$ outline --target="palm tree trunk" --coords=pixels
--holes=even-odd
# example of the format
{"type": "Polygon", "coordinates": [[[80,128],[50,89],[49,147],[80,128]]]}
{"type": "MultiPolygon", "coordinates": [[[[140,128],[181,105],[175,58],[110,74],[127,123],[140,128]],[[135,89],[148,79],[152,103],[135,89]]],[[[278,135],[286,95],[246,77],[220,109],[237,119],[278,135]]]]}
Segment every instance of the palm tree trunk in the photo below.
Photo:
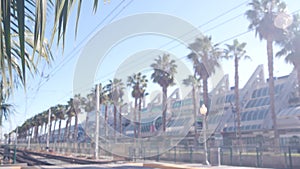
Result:
{"type": "Polygon", "coordinates": [[[43,135],[43,124],[41,124],[40,127],[40,134],[43,135]]]}
{"type": "Polygon", "coordinates": [[[88,111],[86,116],[85,123],[84,131],[85,135],[85,140],[89,139],[88,138],[88,133],[87,135],[88,127],[89,115],[88,111]]]}
{"type": "Polygon", "coordinates": [[[139,100],[138,107],[139,105],[138,112],[138,136],[140,139],[141,135],[141,108],[142,98],[139,98],[139,100]]]}
{"type": "MultiPolygon", "coordinates": [[[[208,77],[207,76],[203,76],[203,102],[205,105],[205,106],[209,108],[209,104],[208,91],[208,77]]],[[[208,115],[208,112],[207,113],[208,115]]]]}
{"type": "Polygon", "coordinates": [[[64,140],[65,142],[69,139],[67,139],[68,135],[68,128],[70,121],[69,117],[66,122],[66,125],[64,131],[64,140]]]}
{"type": "Polygon", "coordinates": [[[122,104],[119,108],[119,132],[122,133],[122,104]]]}
{"type": "Polygon", "coordinates": [[[61,120],[60,118],[59,123],[58,136],[58,143],[60,141],[60,137],[61,129],[61,120]]]}
{"type": "Polygon", "coordinates": [[[44,126],[44,134],[48,133],[47,132],[47,124],[49,123],[45,123],[44,126]]]}
{"type": "Polygon", "coordinates": [[[75,119],[74,132],[74,136],[73,140],[76,142],[77,142],[78,130],[78,114],[76,110],[75,112],[75,119]]]}
{"type": "MultiPolygon", "coordinates": [[[[238,64],[239,60],[237,56],[235,56],[235,61],[234,59],[235,65],[235,113],[237,113],[238,129],[238,146],[242,145],[241,144],[241,133],[240,126],[241,128],[240,113],[240,107],[239,90],[239,73],[238,66],[239,66],[238,64]]],[[[235,118],[234,120],[236,120],[235,118]]]]}
{"type": "Polygon", "coordinates": [[[167,131],[166,130],[166,119],[167,105],[167,87],[163,86],[165,87],[162,87],[163,97],[163,104],[162,106],[163,110],[162,114],[162,118],[163,132],[167,131]]]}
{"type": "Polygon", "coordinates": [[[116,118],[117,114],[117,108],[115,104],[117,103],[114,103],[114,110],[113,114],[114,118],[113,116],[114,120],[114,138],[116,135],[117,126],[116,128],[117,125],[117,116],[116,118]]]}
{"type": "Polygon", "coordinates": [[[55,141],[55,136],[54,138],[55,131],[57,120],[55,120],[53,129],[52,134],[53,141],[55,141]]]}
{"type": "Polygon", "coordinates": [[[209,113],[209,107],[208,102],[209,104],[208,89],[208,77],[209,76],[205,75],[203,77],[203,102],[207,108],[207,111],[205,116],[203,120],[207,121],[206,122],[204,128],[205,126],[205,130],[209,129],[208,128],[207,117],[209,113]]]}
{"type": "Polygon", "coordinates": [[[38,131],[39,125],[36,125],[35,128],[35,134],[34,138],[37,143],[38,134],[38,131]]]}
{"type": "Polygon", "coordinates": [[[105,108],[105,113],[104,122],[105,132],[105,136],[107,136],[107,128],[108,114],[108,106],[106,103],[105,108]]]}
{"type": "Polygon", "coordinates": [[[193,84],[192,88],[193,102],[193,106],[194,122],[194,146],[196,147],[197,140],[198,136],[197,129],[197,104],[196,97],[195,84],[193,84]]]}
{"type": "Polygon", "coordinates": [[[71,126],[72,121],[72,117],[70,117],[68,129],[68,133],[67,140],[69,141],[70,140],[71,132],[71,128],[72,124],[71,126]]]}
{"type": "Polygon", "coordinates": [[[137,128],[136,126],[137,122],[136,124],[137,121],[136,116],[138,104],[138,98],[135,98],[135,103],[134,112],[133,116],[134,115],[133,119],[134,117],[133,122],[134,120],[134,138],[138,137],[137,136],[136,129],[137,131],[136,127],[137,128]]]}
{"type": "Polygon", "coordinates": [[[298,95],[296,96],[300,97],[300,65],[298,65],[299,66],[296,66],[297,73],[297,77],[298,91],[298,95]]]}
{"type": "Polygon", "coordinates": [[[274,143],[276,148],[278,148],[279,144],[279,137],[277,129],[277,124],[275,110],[275,101],[274,94],[275,96],[274,86],[273,69],[273,41],[268,38],[267,41],[267,48],[268,62],[269,80],[269,86],[270,104],[270,110],[272,117],[273,124],[274,136],[274,143]]]}

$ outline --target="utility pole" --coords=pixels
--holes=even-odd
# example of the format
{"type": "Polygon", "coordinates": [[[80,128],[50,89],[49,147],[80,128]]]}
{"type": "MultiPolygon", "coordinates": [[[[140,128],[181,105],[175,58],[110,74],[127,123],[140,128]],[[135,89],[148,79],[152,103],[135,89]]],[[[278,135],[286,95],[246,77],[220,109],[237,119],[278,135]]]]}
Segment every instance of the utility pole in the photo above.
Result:
{"type": "Polygon", "coordinates": [[[99,139],[99,124],[100,108],[100,92],[101,84],[97,84],[96,87],[96,124],[95,139],[95,159],[98,159],[98,155],[99,139]]]}
{"type": "Polygon", "coordinates": [[[48,117],[47,130],[48,128],[47,136],[46,151],[48,152],[49,151],[49,147],[50,133],[51,132],[50,129],[51,113],[51,109],[50,107],[48,113],[48,117]]]}

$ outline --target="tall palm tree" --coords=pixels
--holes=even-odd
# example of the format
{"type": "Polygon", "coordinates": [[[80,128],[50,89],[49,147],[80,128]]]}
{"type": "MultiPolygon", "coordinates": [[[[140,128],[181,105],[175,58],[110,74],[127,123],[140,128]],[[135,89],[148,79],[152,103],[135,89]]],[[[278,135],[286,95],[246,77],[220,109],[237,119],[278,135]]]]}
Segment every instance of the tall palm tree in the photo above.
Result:
{"type": "Polygon", "coordinates": [[[285,56],[285,60],[288,64],[289,63],[293,64],[297,72],[298,93],[298,98],[300,95],[300,47],[299,49],[300,43],[300,15],[298,14],[299,15],[294,15],[294,17],[292,25],[287,28],[288,32],[285,37],[284,40],[279,42],[279,44],[282,48],[278,53],[277,51],[276,56],[281,57],[281,56],[285,56]]]}
{"type": "MultiPolygon", "coordinates": [[[[42,130],[41,131],[43,124],[43,118],[42,113],[40,113],[38,114],[33,117],[34,119],[34,123],[35,127],[34,132],[35,133],[34,138],[35,141],[38,142],[39,131],[39,127],[41,132],[42,130]]],[[[42,132],[39,133],[42,134],[42,132]]]]}
{"type": "Polygon", "coordinates": [[[200,78],[196,78],[196,74],[194,72],[194,76],[190,75],[185,79],[183,80],[183,84],[187,86],[192,86],[192,90],[193,104],[193,108],[194,124],[194,145],[196,146],[198,136],[197,127],[197,121],[198,107],[196,94],[198,90],[198,93],[200,93],[199,90],[201,86],[200,83],[200,78]]]}
{"type": "Polygon", "coordinates": [[[117,128],[117,108],[120,103],[122,103],[122,98],[124,94],[124,84],[121,79],[114,78],[114,79],[109,81],[108,87],[110,92],[109,93],[109,99],[112,101],[114,110],[113,114],[114,120],[113,119],[114,131],[114,136],[115,136],[117,128]]]}
{"type": "Polygon", "coordinates": [[[49,127],[50,129],[49,130],[50,134],[49,132],[49,137],[53,137],[51,138],[54,139],[53,134],[54,136],[55,129],[56,125],[55,127],[56,123],[56,106],[54,106],[50,108],[51,110],[50,123],[49,127]],[[52,129],[53,122],[54,120],[54,125],[52,129]]]}
{"type": "MultiPolygon", "coordinates": [[[[202,84],[203,96],[203,103],[207,106],[209,107],[208,84],[208,78],[215,73],[216,69],[220,66],[219,61],[220,56],[222,55],[222,51],[218,48],[218,44],[213,44],[212,39],[210,36],[202,36],[204,37],[196,38],[196,41],[189,45],[189,48],[192,52],[186,57],[192,61],[195,72],[199,77],[202,81],[203,85],[202,84]]],[[[209,108],[207,114],[208,115],[209,113],[209,108]]]]}
{"type": "Polygon", "coordinates": [[[175,64],[175,60],[171,59],[169,54],[164,54],[161,56],[157,56],[159,57],[155,59],[155,63],[151,64],[151,66],[154,70],[154,71],[151,76],[151,80],[152,79],[154,83],[158,83],[162,88],[162,92],[163,96],[162,105],[163,110],[162,113],[162,121],[163,131],[167,130],[166,129],[166,113],[168,108],[167,97],[167,91],[168,87],[173,85],[175,84],[174,80],[174,76],[177,72],[176,67],[177,69],[177,65],[175,64]]]}
{"type": "Polygon", "coordinates": [[[68,102],[67,106],[66,115],[66,125],[64,131],[64,141],[69,141],[70,139],[71,131],[71,127],[72,119],[75,115],[75,113],[74,108],[72,104],[73,104],[73,98],[71,98],[68,102]]]}
{"type": "Polygon", "coordinates": [[[274,135],[275,141],[274,139],[275,146],[279,146],[279,135],[277,130],[277,126],[275,108],[275,98],[273,71],[273,41],[279,41],[283,39],[284,31],[274,26],[274,20],[277,14],[281,12],[285,11],[286,5],[285,3],[278,0],[253,0],[249,4],[252,8],[245,12],[247,18],[250,22],[249,29],[251,30],[255,29],[255,33],[259,36],[260,40],[266,39],[267,45],[267,55],[268,61],[269,83],[270,105],[270,112],[272,116],[274,135]]]}
{"type": "Polygon", "coordinates": [[[96,106],[96,100],[95,89],[93,88],[91,93],[87,94],[86,98],[87,98],[84,108],[85,112],[86,112],[86,116],[84,129],[85,133],[85,137],[86,141],[88,139],[89,123],[89,114],[94,111],[95,111],[96,107],[95,104],[96,106]]]}
{"type": "Polygon", "coordinates": [[[44,127],[44,134],[48,133],[47,132],[47,126],[49,121],[48,120],[48,116],[49,110],[45,110],[47,111],[43,111],[42,114],[42,120],[44,127]]]}
{"type": "Polygon", "coordinates": [[[136,124],[138,123],[138,136],[140,136],[141,128],[141,124],[140,126],[141,120],[141,113],[140,115],[141,107],[141,101],[144,97],[146,93],[146,90],[148,81],[146,75],[142,75],[142,73],[140,72],[136,74],[131,75],[133,76],[128,76],[127,82],[127,86],[133,87],[132,88],[131,96],[135,99],[134,106],[133,118],[134,130],[134,136],[137,137],[137,129],[136,124]],[[136,117],[137,111],[138,113],[138,122],[136,117]]]}
{"type": "Polygon", "coordinates": [[[235,39],[232,45],[228,44],[225,44],[226,48],[225,50],[224,48],[225,58],[228,59],[234,59],[235,73],[235,86],[234,90],[235,94],[235,110],[234,110],[237,115],[238,129],[238,144],[240,145],[241,132],[240,127],[241,127],[240,110],[240,106],[239,87],[239,61],[242,59],[250,59],[250,58],[247,54],[246,56],[246,51],[244,48],[246,47],[246,43],[239,43],[237,39],[235,39]]]}
{"type": "Polygon", "coordinates": [[[75,118],[74,133],[74,141],[77,141],[78,133],[78,116],[81,112],[82,113],[81,109],[84,105],[86,101],[86,98],[85,97],[81,97],[81,96],[82,95],[79,94],[75,95],[72,103],[71,104],[73,107],[74,112],[75,110],[74,115],[75,113],[74,118],[75,118]]]}
{"type": "Polygon", "coordinates": [[[99,98],[100,104],[101,105],[105,106],[104,115],[104,135],[107,136],[108,132],[107,128],[108,126],[108,111],[110,104],[111,106],[111,101],[109,97],[111,90],[110,91],[110,86],[108,83],[107,85],[103,86],[101,90],[99,98]]]}
{"type": "Polygon", "coordinates": [[[60,136],[61,134],[61,126],[62,120],[65,120],[66,115],[65,117],[66,105],[62,105],[61,104],[57,105],[56,116],[58,121],[59,119],[58,134],[58,138],[56,139],[61,140],[60,136]]]}

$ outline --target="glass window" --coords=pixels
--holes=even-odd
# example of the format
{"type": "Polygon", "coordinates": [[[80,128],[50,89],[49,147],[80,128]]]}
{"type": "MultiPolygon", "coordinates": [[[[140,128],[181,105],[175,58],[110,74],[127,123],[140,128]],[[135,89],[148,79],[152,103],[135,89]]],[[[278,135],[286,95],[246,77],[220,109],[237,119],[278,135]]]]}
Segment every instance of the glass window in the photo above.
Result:
{"type": "Polygon", "coordinates": [[[263,91],[262,96],[267,96],[268,94],[268,88],[266,87],[267,88],[263,88],[263,91]]]}
{"type": "Polygon", "coordinates": [[[257,129],[260,129],[261,127],[261,125],[257,125],[257,129]]]}
{"type": "Polygon", "coordinates": [[[258,116],[258,112],[260,111],[255,111],[253,112],[253,116],[252,120],[257,120],[258,116]]]}
{"type": "Polygon", "coordinates": [[[275,94],[277,94],[282,90],[283,86],[283,84],[279,84],[281,85],[276,85],[275,88],[275,94]]]}
{"type": "Polygon", "coordinates": [[[241,126],[241,130],[245,130],[245,126],[241,126]]]}
{"type": "Polygon", "coordinates": [[[241,121],[245,121],[246,120],[246,116],[248,113],[249,112],[246,112],[242,113],[241,121]]]}
{"type": "Polygon", "coordinates": [[[259,100],[261,99],[257,99],[253,101],[253,105],[250,107],[258,107],[259,105],[259,100]]]}
{"type": "Polygon", "coordinates": [[[251,100],[247,102],[246,108],[249,108],[250,106],[251,100]]]}
{"type": "Polygon", "coordinates": [[[269,111],[269,109],[266,109],[264,112],[264,117],[262,118],[266,118],[267,114],[269,111]]]}
{"type": "Polygon", "coordinates": [[[254,101],[255,100],[250,100],[249,107],[249,108],[253,107],[254,101]]]}
{"type": "Polygon", "coordinates": [[[253,112],[254,111],[250,111],[247,116],[246,119],[246,121],[251,121],[251,116],[253,112]]]}
{"type": "Polygon", "coordinates": [[[264,88],[259,89],[257,93],[257,97],[261,97],[262,95],[262,90],[264,88]]]}
{"type": "Polygon", "coordinates": [[[257,92],[258,90],[257,89],[253,91],[255,92],[252,93],[252,98],[256,98],[257,96],[257,92]]]}
{"type": "Polygon", "coordinates": [[[263,109],[264,110],[260,110],[258,114],[258,118],[259,120],[263,119],[265,110],[263,109]]]}
{"type": "Polygon", "coordinates": [[[247,125],[245,129],[245,130],[249,130],[251,126],[249,125],[247,125]]]}

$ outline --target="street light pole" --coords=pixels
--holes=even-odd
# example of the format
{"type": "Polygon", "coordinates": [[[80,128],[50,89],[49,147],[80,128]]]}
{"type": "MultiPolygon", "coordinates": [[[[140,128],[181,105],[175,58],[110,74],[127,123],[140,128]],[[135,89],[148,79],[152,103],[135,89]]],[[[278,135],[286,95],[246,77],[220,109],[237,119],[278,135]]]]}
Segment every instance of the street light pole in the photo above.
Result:
{"type": "Polygon", "coordinates": [[[205,161],[207,165],[211,165],[210,164],[208,160],[207,144],[206,131],[207,130],[206,125],[207,127],[206,122],[206,117],[207,109],[204,103],[200,108],[200,112],[203,117],[203,121],[204,123],[202,129],[205,129],[203,130],[204,132],[204,145],[205,161]]]}

